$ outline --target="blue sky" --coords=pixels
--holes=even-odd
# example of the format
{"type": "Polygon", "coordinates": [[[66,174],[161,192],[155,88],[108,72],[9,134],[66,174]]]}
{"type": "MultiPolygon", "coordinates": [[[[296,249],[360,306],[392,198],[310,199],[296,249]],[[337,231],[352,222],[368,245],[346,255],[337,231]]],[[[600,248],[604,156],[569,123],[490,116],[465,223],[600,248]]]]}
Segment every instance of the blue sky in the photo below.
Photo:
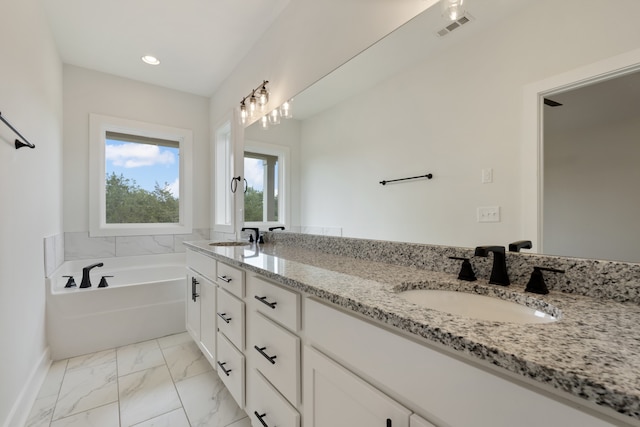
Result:
{"type": "Polygon", "coordinates": [[[178,198],[179,180],[179,149],[170,147],[138,143],[127,143],[107,139],[105,148],[106,174],[110,176],[113,171],[116,175],[122,174],[127,178],[135,180],[140,187],[153,192],[156,182],[162,186],[166,183],[174,196],[178,198]]]}

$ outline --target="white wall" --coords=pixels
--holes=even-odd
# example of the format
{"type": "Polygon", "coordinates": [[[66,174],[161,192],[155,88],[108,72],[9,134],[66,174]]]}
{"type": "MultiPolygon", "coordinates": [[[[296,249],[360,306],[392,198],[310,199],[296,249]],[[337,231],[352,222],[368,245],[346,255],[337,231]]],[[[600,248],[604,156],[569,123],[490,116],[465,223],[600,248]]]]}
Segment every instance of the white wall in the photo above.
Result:
{"type": "Polygon", "coordinates": [[[611,13],[608,2],[573,0],[564,1],[540,0],[522,10],[505,23],[478,34],[444,53],[428,59],[382,83],[368,94],[363,94],[302,124],[301,157],[301,225],[342,227],[345,236],[365,237],[450,245],[506,244],[517,239],[536,237],[521,235],[522,215],[519,198],[522,180],[536,178],[521,175],[519,165],[522,124],[523,89],[526,85],[639,47],[640,28],[632,22],[640,13],[640,2],[623,0],[619,6],[626,12],[623,16],[611,13]],[[502,223],[481,224],[476,222],[476,208],[480,206],[501,206],[502,223]],[[378,181],[422,174],[434,173],[434,180],[382,186],[378,181]],[[481,184],[481,168],[493,168],[493,184],[481,184]]]}
{"type": "Polygon", "coordinates": [[[210,191],[209,156],[209,98],[202,97],[69,65],[64,65],[64,232],[83,232],[89,229],[89,114],[94,113],[158,124],[193,130],[193,201],[193,228],[209,228],[209,195],[210,191]]]}
{"type": "Polygon", "coordinates": [[[2,344],[0,355],[0,426],[21,426],[34,397],[30,393],[39,387],[38,367],[46,367],[48,362],[45,338],[45,303],[43,237],[60,234],[62,228],[62,66],[38,0],[3,2],[0,17],[0,38],[3,42],[0,57],[0,113],[37,148],[30,148],[13,149],[15,136],[4,124],[0,123],[0,246],[0,339],[2,344]]]}
{"type": "Polygon", "coordinates": [[[640,200],[637,196],[640,171],[638,164],[640,157],[640,123],[634,118],[609,123],[569,130],[565,133],[545,133],[544,253],[594,258],[640,262],[640,228],[637,223],[640,216],[640,200]]]}

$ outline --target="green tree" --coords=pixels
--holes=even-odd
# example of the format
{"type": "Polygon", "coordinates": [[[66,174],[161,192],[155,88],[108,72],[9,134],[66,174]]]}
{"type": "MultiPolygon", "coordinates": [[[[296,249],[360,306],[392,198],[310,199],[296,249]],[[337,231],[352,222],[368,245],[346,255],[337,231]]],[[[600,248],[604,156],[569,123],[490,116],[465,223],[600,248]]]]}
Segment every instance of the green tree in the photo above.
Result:
{"type": "Polygon", "coordinates": [[[248,187],[245,195],[244,202],[245,216],[244,221],[263,221],[263,192],[255,190],[253,187],[248,187]]]}
{"type": "Polygon", "coordinates": [[[172,195],[168,188],[168,183],[163,188],[156,182],[154,190],[150,191],[141,188],[134,180],[113,173],[106,178],[106,223],[177,223],[179,219],[179,200],[172,195]]]}

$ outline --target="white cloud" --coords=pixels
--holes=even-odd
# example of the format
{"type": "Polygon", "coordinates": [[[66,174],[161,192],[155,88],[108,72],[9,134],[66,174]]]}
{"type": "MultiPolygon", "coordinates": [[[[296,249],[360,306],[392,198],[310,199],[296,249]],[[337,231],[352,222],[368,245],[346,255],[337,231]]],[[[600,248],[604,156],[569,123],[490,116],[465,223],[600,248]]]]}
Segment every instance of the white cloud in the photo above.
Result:
{"type": "Polygon", "coordinates": [[[264,183],[264,168],[262,160],[249,158],[244,158],[244,171],[245,177],[248,181],[248,185],[258,191],[263,191],[264,183]]]}
{"type": "Polygon", "coordinates": [[[131,143],[126,143],[118,145],[113,145],[107,144],[105,148],[105,154],[106,160],[111,161],[114,166],[129,168],[134,168],[143,166],[168,165],[175,163],[175,157],[173,153],[167,150],[161,151],[159,146],[154,145],[131,143]]]}
{"type": "Polygon", "coordinates": [[[166,185],[165,189],[169,190],[175,198],[179,198],[179,178],[176,178],[176,179],[173,183],[166,185]]]}

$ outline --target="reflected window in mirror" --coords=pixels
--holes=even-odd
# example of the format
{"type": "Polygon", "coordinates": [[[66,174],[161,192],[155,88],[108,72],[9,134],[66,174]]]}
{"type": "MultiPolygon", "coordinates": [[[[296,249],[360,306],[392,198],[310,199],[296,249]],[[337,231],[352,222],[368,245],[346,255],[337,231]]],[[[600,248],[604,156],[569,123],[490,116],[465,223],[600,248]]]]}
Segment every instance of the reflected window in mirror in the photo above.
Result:
{"type": "Polygon", "coordinates": [[[285,225],[285,218],[286,194],[284,190],[286,185],[284,171],[287,162],[288,152],[285,147],[247,141],[244,153],[244,176],[246,180],[244,199],[244,219],[245,225],[249,224],[261,227],[277,225],[285,225]]]}

